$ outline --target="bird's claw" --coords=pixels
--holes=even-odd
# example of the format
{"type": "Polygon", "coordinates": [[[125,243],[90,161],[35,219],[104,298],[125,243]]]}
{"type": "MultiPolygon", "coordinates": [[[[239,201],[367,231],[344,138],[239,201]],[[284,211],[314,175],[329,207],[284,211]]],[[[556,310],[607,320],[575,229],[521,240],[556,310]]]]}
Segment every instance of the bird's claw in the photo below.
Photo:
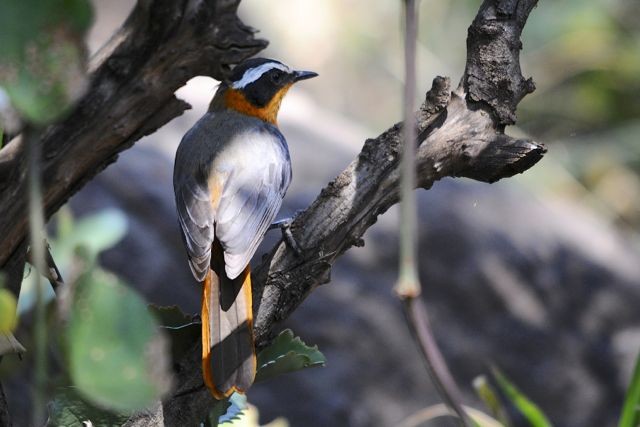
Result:
{"type": "Polygon", "coordinates": [[[280,228],[283,238],[285,242],[294,252],[298,256],[302,256],[302,251],[300,247],[293,236],[291,230],[291,224],[293,223],[294,217],[289,217],[276,221],[269,226],[269,230],[277,228],[280,228]]]}

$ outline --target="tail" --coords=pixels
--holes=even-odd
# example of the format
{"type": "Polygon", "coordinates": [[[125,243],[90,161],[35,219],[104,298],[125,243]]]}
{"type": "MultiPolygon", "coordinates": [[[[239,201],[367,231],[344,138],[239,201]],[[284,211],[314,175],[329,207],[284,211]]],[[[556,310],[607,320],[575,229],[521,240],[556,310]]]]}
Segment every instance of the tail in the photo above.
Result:
{"type": "Polygon", "coordinates": [[[256,370],[256,357],[253,336],[253,318],[250,267],[246,267],[242,274],[232,281],[225,274],[222,248],[216,243],[213,248],[211,268],[203,283],[203,290],[201,316],[202,320],[202,353],[203,375],[205,383],[215,398],[219,400],[228,397],[234,392],[246,392],[253,382],[256,370]]]}

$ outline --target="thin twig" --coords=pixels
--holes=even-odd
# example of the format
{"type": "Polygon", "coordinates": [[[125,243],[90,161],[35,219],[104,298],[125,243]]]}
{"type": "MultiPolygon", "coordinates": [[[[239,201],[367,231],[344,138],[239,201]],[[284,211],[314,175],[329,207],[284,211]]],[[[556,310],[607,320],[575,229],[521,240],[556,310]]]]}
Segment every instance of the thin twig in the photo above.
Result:
{"type": "MultiPolygon", "coordinates": [[[[64,281],[59,270],[51,253],[50,247],[46,238],[43,242],[43,246],[45,251],[45,263],[46,267],[44,271],[38,271],[41,275],[47,278],[55,293],[58,294],[64,285],[64,281]]],[[[31,249],[28,249],[26,257],[27,261],[32,265],[36,265],[32,258],[32,254],[31,249]]]]}
{"type": "Polygon", "coordinates": [[[417,227],[415,194],[414,190],[416,186],[415,158],[416,146],[416,126],[414,110],[416,73],[415,68],[415,54],[417,30],[416,7],[416,0],[404,0],[405,4],[405,67],[404,108],[403,147],[401,165],[400,224],[400,254],[399,277],[395,290],[401,298],[416,297],[420,294],[420,285],[416,267],[417,245],[415,234],[417,227]]]}
{"type": "MultiPolygon", "coordinates": [[[[28,173],[30,244],[31,260],[37,272],[44,272],[46,268],[45,257],[45,238],[43,205],[41,183],[41,154],[39,134],[34,128],[28,127],[25,131],[25,136],[27,141],[28,173]]],[[[45,311],[43,281],[41,274],[34,274],[32,279],[35,283],[36,305],[34,333],[35,353],[35,381],[33,403],[33,425],[38,426],[44,424],[45,414],[45,390],[47,374],[46,359],[46,315],[45,311]]]]}
{"type": "Polygon", "coordinates": [[[403,300],[403,306],[405,314],[410,330],[422,353],[425,364],[431,378],[438,392],[444,401],[451,410],[457,414],[459,423],[463,426],[470,427],[475,425],[469,418],[462,406],[462,401],[461,394],[433,335],[426,308],[423,301],[419,298],[408,297],[403,300]]]}
{"type": "Polygon", "coordinates": [[[416,76],[415,54],[417,33],[417,15],[416,0],[405,0],[405,78],[403,144],[400,214],[400,255],[399,278],[394,290],[402,300],[406,318],[413,336],[420,348],[428,371],[443,401],[458,415],[461,426],[469,427],[473,425],[461,405],[461,395],[433,336],[424,303],[419,297],[421,290],[416,261],[418,256],[417,235],[417,218],[415,194],[416,174],[415,158],[416,146],[416,127],[414,111],[416,76]]]}

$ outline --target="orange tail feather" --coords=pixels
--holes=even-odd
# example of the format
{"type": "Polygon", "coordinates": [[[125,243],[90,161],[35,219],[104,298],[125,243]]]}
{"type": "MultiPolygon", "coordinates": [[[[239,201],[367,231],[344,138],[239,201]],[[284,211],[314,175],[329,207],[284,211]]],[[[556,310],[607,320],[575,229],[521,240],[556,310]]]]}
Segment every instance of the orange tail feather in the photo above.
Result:
{"type": "Polygon", "coordinates": [[[203,283],[202,306],[201,314],[202,322],[202,370],[205,384],[215,398],[219,400],[228,397],[234,392],[245,392],[252,383],[255,376],[256,366],[256,358],[253,337],[253,324],[251,278],[249,265],[239,277],[233,280],[227,278],[224,272],[224,263],[221,249],[214,246],[212,266],[203,283]]]}

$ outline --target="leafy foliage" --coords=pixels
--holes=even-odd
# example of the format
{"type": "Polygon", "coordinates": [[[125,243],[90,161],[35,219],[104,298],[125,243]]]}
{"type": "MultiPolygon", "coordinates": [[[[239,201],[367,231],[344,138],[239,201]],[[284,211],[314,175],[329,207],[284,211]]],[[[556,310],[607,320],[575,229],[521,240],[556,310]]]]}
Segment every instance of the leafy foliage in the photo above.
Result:
{"type": "Polygon", "coordinates": [[[163,307],[154,305],[150,305],[148,309],[159,321],[166,335],[170,338],[171,346],[171,357],[174,362],[178,362],[183,354],[193,346],[193,343],[198,341],[201,334],[201,330],[200,323],[195,321],[193,317],[185,314],[176,306],[163,307]]]}
{"type": "Polygon", "coordinates": [[[65,387],[57,390],[55,397],[48,405],[49,415],[49,419],[47,425],[53,427],[80,427],[84,425],[83,422],[90,421],[94,426],[107,427],[118,427],[126,422],[128,416],[114,413],[95,407],[82,398],[73,388],[65,387]]]}
{"type": "Polygon", "coordinates": [[[55,239],[51,239],[50,243],[53,256],[64,277],[68,276],[77,251],[81,248],[84,258],[93,265],[100,253],[115,246],[126,234],[128,226],[126,217],[122,212],[116,209],[107,209],[84,217],[75,222],[68,207],[62,208],[56,216],[57,228],[57,234],[55,239]]]}
{"type": "MultiPolygon", "coordinates": [[[[59,210],[55,217],[57,225],[55,238],[49,239],[51,252],[64,280],[73,281],[84,270],[89,266],[95,264],[100,253],[116,245],[125,235],[128,227],[126,218],[122,212],[116,209],[108,209],[88,215],[76,221],[72,216],[69,208],[65,206],[59,210]]],[[[23,313],[29,310],[35,303],[35,286],[34,277],[31,273],[31,267],[27,267],[21,289],[18,305],[18,312],[23,313]]],[[[54,299],[54,291],[47,285],[45,296],[45,301],[54,299]]]]}
{"type": "MultiPolygon", "coordinates": [[[[51,405],[57,421],[52,425],[75,425],[89,418],[96,425],[113,425],[106,422],[96,423],[103,415],[114,424],[127,414],[147,407],[169,390],[170,379],[167,342],[153,313],[149,312],[143,299],[120,280],[96,266],[99,253],[113,246],[125,235],[127,224],[124,215],[116,210],[105,210],[74,222],[68,209],[62,209],[57,216],[57,237],[50,241],[52,252],[66,282],[63,297],[59,301],[59,313],[63,319],[61,332],[66,363],[63,369],[69,373],[72,388],[62,389],[51,405]]],[[[21,300],[28,288],[25,280],[21,300]]]]}
{"type": "Polygon", "coordinates": [[[246,396],[234,392],[230,397],[216,402],[209,412],[209,416],[207,422],[208,427],[216,427],[220,425],[233,425],[235,421],[238,421],[248,406],[247,400],[246,396]]]}
{"type": "Polygon", "coordinates": [[[83,275],[78,281],[66,332],[67,342],[68,366],[71,378],[80,393],[97,405],[122,411],[131,411],[147,407],[168,390],[170,385],[165,338],[161,335],[151,314],[147,311],[145,301],[114,276],[95,268],[83,275]]]}
{"type": "MultiPolygon", "coordinates": [[[[257,365],[256,382],[265,380],[285,373],[292,372],[310,367],[323,366],[326,361],[325,357],[315,346],[311,347],[306,345],[299,337],[295,337],[291,329],[286,329],[279,334],[268,347],[261,351],[258,355],[257,365]]],[[[231,397],[217,402],[209,413],[208,425],[212,427],[224,424],[230,424],[235,425],[235,421],[239,421],[242,414],[248,407],[246,397],[235,392],[231,397]]],[[[168,308],[166,317],[172,317],[180,323],[180,318],[176,313],[176,308],[168,308]]],[[[275,425],[287,425],[279,421],[275,425]]],[[[182,316],[182,321],[186,320],[182,316]]]]}
{"type": "Polygon", "coordinates": [[[17,323],[17,300],[13,293],[7,289],[0,287],[0,334],[8,334],[15,330],[17,323]]]}
{"type": "Polygon", "coordinates": [[[636,363],[633,375],[627,391],[622,411],[621,418],[619,422],[619,427],[637,427],[640,423],[640,356],[636,359],[636,363]]]}
{"type": "MultiPolygon", "coordinates": [[[[122,417],[132,411],[146,407],[158,398],[169,386],[168,365],[154,318],[158,319],[163,333],[171,338],[171,358],[176,362],[201,334],[200,325],[193,317],[182,313],[178,307],[148,306],[117,278],[96,267],[99,252],[114,246],[126,233],[126,220],[119,211],[108,210],[74,221],[68,210],[61,210],[57,216],[57,237],[51,241],[52,252],[64,277],[75,277],[66,330],[64,331],[68,368],[73,386],[73,397],[66,394],[57,397],[52,407],[56,408],[58,417],[94,419],[94,410],[108,417],[122,417]]],[[[325,357],[314,347],[309,347],[289,330],[285,330],[259,356],[257,379],[261,381],[283,373],[325,364],[325,357]]],[[[235,422],[247,406],[246,397],[236,394],[230,398],[219,402],[211,409],[208,424],[213,425],[235,422]]]]}
{"type": "Polygon", "coordinates": [[[263,381],[281,374],[295,371],[310,367],[323,366],[326,362],[324,355],[318,350],[317,346],[309,347],[298,337],[294,337],[293,333],[290,329],[286,329],[279,334],[268,347],[261,351],[258,355],[256,381],[263,381]]]}
{"type": "Polygon", "coordinates": [[[91,23],[92,15],[89,0],[11,0],[7,4],[3,4],[0,24],[0,85],[4,87],[16,109],[29,121],[38,125],[44,125],[54,121],[67,111],[69,107],[81,94],[86,86],[85,69],[86,52],[84,47],[83,36],[91,23]]]}

